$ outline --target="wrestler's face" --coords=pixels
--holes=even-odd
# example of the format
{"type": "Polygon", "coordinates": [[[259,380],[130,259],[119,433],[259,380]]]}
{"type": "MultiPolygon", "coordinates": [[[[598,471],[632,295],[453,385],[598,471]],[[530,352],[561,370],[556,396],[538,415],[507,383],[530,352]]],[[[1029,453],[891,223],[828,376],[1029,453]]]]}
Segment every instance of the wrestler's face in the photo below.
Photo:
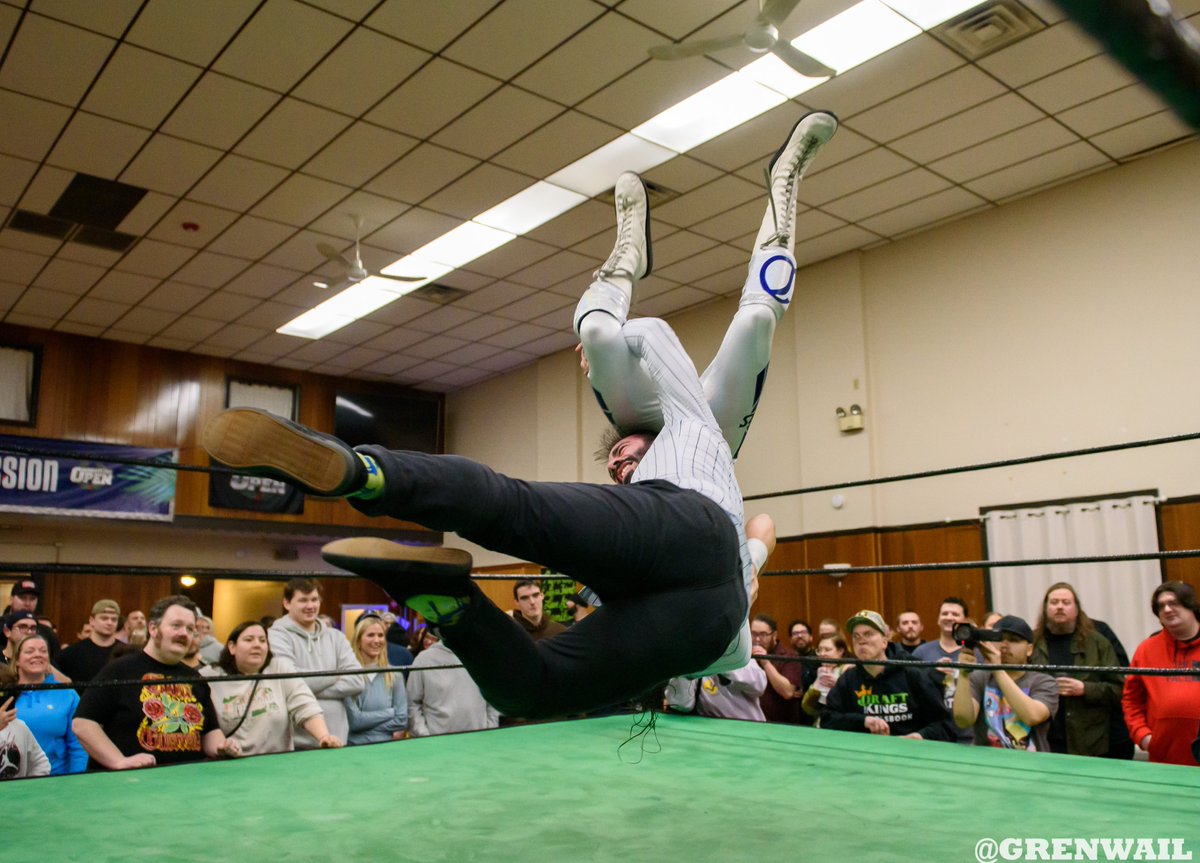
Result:
{"type": "Polygon", "coordinates": [[[654,439],[650,434],[638,433],[621,438],[611,449],[607,461],[607,469],[610,477],[616,484],[628,484],[645,453],[649,448],[654,439]]]}

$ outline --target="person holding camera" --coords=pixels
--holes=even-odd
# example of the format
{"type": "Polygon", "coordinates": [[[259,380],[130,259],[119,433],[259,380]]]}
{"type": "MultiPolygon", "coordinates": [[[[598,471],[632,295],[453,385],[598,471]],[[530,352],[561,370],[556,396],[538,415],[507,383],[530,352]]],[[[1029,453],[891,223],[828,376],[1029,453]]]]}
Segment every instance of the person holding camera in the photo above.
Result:
{"type": "MultiPolygon", "coordinates": [[[[1054,678],[1045,673],[1029,671],[979,670],[970,673],[968,686],[957,685],[953,705],[954,721],[959,728],[974,727],[975,745],[1035,751],[1051,751],[1049,739],[1050,722],[1058,708],[1058,687],[1054,678]]],[[[958,659],[961,664],[975,663],[974,649],[980,649],[986,664],[1027,664],[1033,651],[1033,632],[1027,622],[1013,615],[1006,615],[993,625],[992,630],[1001,634],[1001,641],[967,639],[958,659]]],[[[977,636],[981,631],[976,630],[970,635],[977,636]]]]}

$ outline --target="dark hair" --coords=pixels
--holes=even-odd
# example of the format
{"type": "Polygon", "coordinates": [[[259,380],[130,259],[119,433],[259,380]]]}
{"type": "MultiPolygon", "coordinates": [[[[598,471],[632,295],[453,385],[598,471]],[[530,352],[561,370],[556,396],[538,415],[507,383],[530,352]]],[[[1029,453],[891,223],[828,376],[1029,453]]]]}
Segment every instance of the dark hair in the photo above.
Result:
{"type": "Polygon", "coordinates": [[[159,624],[169,608],[173,606],[179,606],[191,612],[198,618],[200,614],[199,608],[193,600],[184,595],[178,594],[162,598],[154,603],[147,615],[147,624],[159,624]]]}
{"type": "Polygon", "coordinates": [[[517,581],[513,588],[513,596],[514,600],[517,599],[517,595],[519,590],[524,587],[534,587],[540,590],[541,588],[540,584],[537,580],[526,578],[517,581]]]}
{"type": "MultiPolygon", "coordinates": [[[[259,620],[248,620],[237,625],[231,632],[222,649],[217,665],[227,673],[231,675],[238,675],[243,673],[236,667],[236,660],[228,648],[229,643],[235,643],[242,633],[249,628],[255,626],[263,628],[265,635],[267,630],[259,620]]],[[[270,664],[273,658],[268,639],[268,645],[263,668],[270,664]]]]}
{"type": "Polygon", "coordinates": [[[842,653],[843,658],[851,653],[843,635],[839,632],[833,635],[820,638],[818,642],[818,647],[820,641],[830,640],[842,653]]]}
{"type": "Polygon", "coordinates": [[[593,455],[595,461],[603,463],[607,462],[608,457],[614,446],[624,437],[616,427],[610,425],[603,430],[599,439],[598,446],[593,455]]]}
{"type": "Polygon", "coordinates": [[[792,631],[797,625],[803,625],[811,637],[812,633],[812,629],[809,623],[803,619],[795,619],[789,624],[788,628],[789,638],[792,631]]]}
{"type": "Polygon", "coordinates": [[[11,665],[0,664],[0,707],[11,697],[15,699],[19,693],[16,688],[18,684],[18,675],[16,671],[11,665]]]}
{"type": "Polygon", "coordinates": [[[768,625],[772,631],[777,631],[778,627],[777,621],[772,617],[765,613],[759,613],[752,619],[757,622],[762,622],[768,625]]]}
{"type": "Polygon", "coordinates": [[[1056,590],[1065,589],[1071,592],[1078,610],[1078,617],[1074,633],[1080,641],[1089,637],[1095,629],[1089,617],[1085,614],[1077,592],[1073,586],[1066,582],[1056,582],[1047,588],[1042,600],[1040,613],[1034,631],[1034,643],[1043,640],[1045,636],[1045,631],[1046,610],[1050,594],[1056,590]]]}
{"type": "Polygon", "coordinates": [[[964,617],[969,616],[969,609],[966,601],[959,597],[952,596],[944,598],[939,605],[950,604],[957,604],[961,607],[964,617]]]}
{"type": "Polygon", "coordinates": [[[296,593],[308,593],[316,590],[320,595],[321,591],[320,584],[313,579],[305,577],[297,577],[289,580],[284,587],[283,595],[283,599],[287,601],[291,601],[296,593]]]}
{"type": "Polygon", "coordinates": [[[1179,581],[1165,581],[1154,590],[1151,600],[1151,609],[1156,618],[1159,612],[1158,601],[1161,594],[1165,592],[1170,592],[1175,594],[1180,604],[1200,618],[1200,605],[1194,588],[1189,584],[1179,581]]]}

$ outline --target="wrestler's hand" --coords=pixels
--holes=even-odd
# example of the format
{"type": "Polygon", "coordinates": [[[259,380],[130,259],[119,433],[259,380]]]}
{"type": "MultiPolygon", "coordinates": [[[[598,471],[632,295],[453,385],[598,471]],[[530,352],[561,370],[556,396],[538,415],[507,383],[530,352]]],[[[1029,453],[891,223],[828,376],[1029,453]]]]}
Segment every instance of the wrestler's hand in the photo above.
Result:
{"type": "Polygon", "coordinates": [[[885,720],[876,716],[869,716],[865,718],[864,724],[867,730],[873,734],[885,736],[890,736],[890,728],[885,720]]]}
{"type": "Polygon", "coordinates": [[[585,353],[584,353],[582,344],[581,343],[576,346],[575,350],[580,356],[580,366],[585,375],[589,374],[590,368],[585,353]]]}

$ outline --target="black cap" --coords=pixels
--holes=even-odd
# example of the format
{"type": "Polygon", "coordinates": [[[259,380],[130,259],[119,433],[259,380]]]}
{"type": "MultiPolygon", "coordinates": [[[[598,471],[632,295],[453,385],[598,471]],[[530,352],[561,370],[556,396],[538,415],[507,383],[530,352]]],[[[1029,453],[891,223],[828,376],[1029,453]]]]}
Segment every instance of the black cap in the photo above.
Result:
{"type": "Polygon", "coordinates": [[[40,596],[40,592],[34,579],[21,579],[11,591],[12,595],[29,595],[40,596]]]}
{"type": "Polygon", "coordinates": [[[1022,618],[1012,615],[1006,615],[993,624],[992,629],[1002,633],[1008,633],[1019,637],[1028,642],[1032,643],[1034,639],[1032,630],[1027,622],[1022,618]]]}
{"type": "Polygon", "coordinates": [[[10,629],[20,620],[27,619],[37,620],[37,616],[33,613],[28,611],[14,611],[3,617],[3,627],[10,629]]]}

